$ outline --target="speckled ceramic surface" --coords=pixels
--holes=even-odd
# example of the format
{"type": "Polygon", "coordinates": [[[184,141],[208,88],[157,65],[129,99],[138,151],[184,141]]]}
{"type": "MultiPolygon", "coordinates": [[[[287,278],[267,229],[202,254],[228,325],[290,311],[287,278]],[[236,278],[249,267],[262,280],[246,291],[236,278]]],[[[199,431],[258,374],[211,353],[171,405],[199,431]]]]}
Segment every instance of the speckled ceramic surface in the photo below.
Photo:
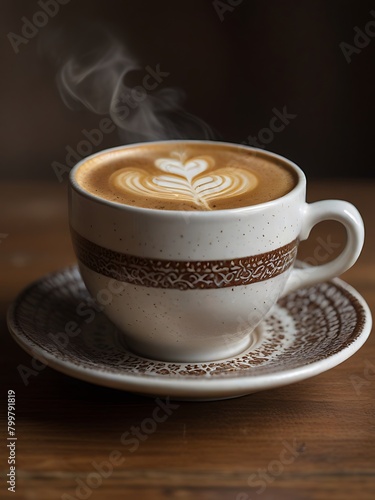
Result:
{"type": "Polygon", "coordinates": [[[200,261],[175,261],[160,259],[148,259],[110,250],[93,243],[72,230],[71,232],[73,244],[79,261],[87,268],[102,275],[124,283],[154,288],[186,290],[192,290],[232,288],[238,286],[243,286],[268,280],[285,272],[293,265],[297,254],[297,241],[295,240],[288,244],[269,252],[259,254],[252,256],[226,260],[200,261]]]}
{"type": "Polygon", "coordinates": [[[128,350],[125,344],[124,337],[103,314],[88,293],[75,266],[43,278],[23,291],[9,310],[8,319],[9,328],[15,340],[28,352],[51,367],[76,378],[102,385],[148,395],[157,395],[183,399],[217,399],[235,397],[296,382],[321,373],[339,364],[355,353],[367,339],[371,328],[371,314],[363,298],[350,286],[338,279],[294,292],[279,301],[252,335],[249,348],[238,356],[205,363],[168,363],[139,357],[128,350]]]}
{"type": "Polygon", "coordinates": [[[69,208],[71,233],[82,278],[92,297],[112,296],[106,303],[105,314],[123,332],[131,350],[147,357],[180,362],[199,362],[237,355],[249,346],[248,331],[256,327],[283,294],[330,279],[341,274],[355,263],[363,244],[363,223],[355,206],[340,200],[325,200],[310,204],[306,203],[306,179],[301,169],[292,162],[278,155],[242,145],[228,144],[212,141],[160,141],[140,145],[129,145],[102,151],[82,160],[70,172],[69,208]],[[111,168],[117,160],[122,165],[124,153],[140,148],[144,151],[140,165],[144,170],[145,159],[152,149],[163,149],[162,157],[152,156],[158,172],[142,172],[134,165],[112,173],[104,184],[108,186],[113,175],[119,175],[115,183],[118,189],[146,199],[174,200],[174,209],[159,209],[122,203],[101,196],[95,181],[89,190],[79,176],[80,169],[93,168],[102,161],[111,168]],[[330,262],[315,266],[312,271],[294,268],[298,244],[308,236],[313,226],[327,218],[341,222],[347,230],[347,243],[341,254],[330,262]],[[294,174],[295,184],[286,194],[252,205],[226,205],[226,209],[213,208],[227,197],[249,189],[254,193],[262,186],[270,186],[272,178],[250,181],[242,166],[251,156],[283,167],[294,174]],[[220,151],[229,149],[237,161],[229,176],[230,153],[225,164],[216,171],[214,163],[208,169],[207,158],[213,163],[220,151]],[[188,156],[193,147],[199,148],[199,156],[188,156]],[[196,209],[184,209],[186,200],[190,200],[196,209]]]}

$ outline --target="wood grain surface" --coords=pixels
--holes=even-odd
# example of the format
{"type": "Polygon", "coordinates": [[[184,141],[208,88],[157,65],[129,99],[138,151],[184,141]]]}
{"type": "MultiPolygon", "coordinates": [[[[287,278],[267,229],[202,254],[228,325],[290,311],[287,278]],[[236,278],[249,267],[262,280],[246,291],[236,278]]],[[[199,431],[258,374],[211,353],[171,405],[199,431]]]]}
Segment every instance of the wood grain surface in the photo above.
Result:
{"type": "MultiPolygon", "coordinates": [[[[323,374],[296,384],[236,399],[214,402],[177,402],[167,419],[148,435],[141,434],[131,446],[125,438],[151,416],[156,404],[154,399],[84,383],[47,368],[41,370],[11,339],[6,326],[5,316],[8,306],[24,286],[44,274],[70,264],[75,260],[68,233],[66,185],[55,183],[11,183],[0,186],[0,221],[1,393],[1,458],[0,497],[32,500],[75,499],[182,499],[284,500],[337,499],[365,500],[375,498],[375,339],[372,335],[362,349],[346,362],[323,374]],[[16,391],[17,466],[16,493],[7,492],[6,399],[8,388],[16,391]],[[17,368],[22,364],[35,372],[24,383],[17,368]]],[[[315,182],[308,186],[309,200],[340,198],[353,202],[363,214],[366,227],[366,243],[359,262],[342,277],[363,295],[372,310],[375,305],[375,222],[375,182],[336,181],[315,182]]],[[[336,223],[322,223],[301,246],[299,256],[303,259],[327,261],[341,249],[345,240],[344,230],[336,223]]]]}

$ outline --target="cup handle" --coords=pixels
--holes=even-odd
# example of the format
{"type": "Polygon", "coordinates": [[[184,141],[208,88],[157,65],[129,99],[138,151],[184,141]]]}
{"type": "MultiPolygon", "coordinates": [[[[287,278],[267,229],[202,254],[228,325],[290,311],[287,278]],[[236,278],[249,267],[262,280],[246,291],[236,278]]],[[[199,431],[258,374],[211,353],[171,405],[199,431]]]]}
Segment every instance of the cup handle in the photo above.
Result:
{"type": "Polygon", "coordinates": [[[355,263],[359,256],[363,246],[364,240],[364,225],[361,216],[356,208],[351,204],[345,201],[339,200],[325,200],[309,204],[305,203],[302,208],[303,216],[302,228],[299,237],[300,241],[307,239],[311,230],[316,224],[325,220],[333,220],[342,223],[346,229],[347,235],[347,242],[345,247],[338,257],[331,261],[325,264],[299,269],[293,269],[287,281],[281,297],[300,288],[307,287],[328,280],[341,274],[347,270],[355,263]]]}

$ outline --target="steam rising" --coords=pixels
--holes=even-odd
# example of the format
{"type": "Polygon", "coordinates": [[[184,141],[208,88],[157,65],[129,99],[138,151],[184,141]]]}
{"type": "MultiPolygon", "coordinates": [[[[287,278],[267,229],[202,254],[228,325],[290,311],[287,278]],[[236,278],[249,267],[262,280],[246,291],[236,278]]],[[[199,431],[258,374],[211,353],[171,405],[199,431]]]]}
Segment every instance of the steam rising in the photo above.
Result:
{"type": "Polygon", "coordinates": [[[96,43],[85,40],[86,48],[79,44],[62,57],[59,50],[60,59],[57,80],[60,94],[66,105],[72,109],[82,106],[99,115],[109,115],[118,128],[122,141],[126,143],[170,139],[215,139],[214,134],[208,125],[200,119],[183,110],[184,95],[181,90],[167,86],[170,73],[162,64],[144,66],[137,61],[120,41],[108,33],[100,33],[100,36],[95,36],[96,43]],[[130,83],[135,77],[137,81],[136,86],[130,83]]]}

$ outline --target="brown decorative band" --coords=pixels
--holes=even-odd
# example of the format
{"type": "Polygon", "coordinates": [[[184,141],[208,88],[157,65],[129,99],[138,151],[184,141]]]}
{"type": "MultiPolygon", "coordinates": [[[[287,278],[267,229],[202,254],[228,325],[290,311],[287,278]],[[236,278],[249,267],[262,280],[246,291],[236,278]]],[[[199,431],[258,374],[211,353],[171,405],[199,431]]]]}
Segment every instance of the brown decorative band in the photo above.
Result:
{"type": "Polygon", "coordinates": [[[159,259],[152,259],[135,256],[104,248],[88,240],[72,230],[72,239],[77,257],[88,268],[98,273],[122,282],[149,287],[186,290],[191,289],[207,289],[233,287],[264,281],[279,275],[284,272],[294,263],[297,252],[297,240],[269,252],[253,256],[227,260],[201,261],[174,261],[159,259]]]}

